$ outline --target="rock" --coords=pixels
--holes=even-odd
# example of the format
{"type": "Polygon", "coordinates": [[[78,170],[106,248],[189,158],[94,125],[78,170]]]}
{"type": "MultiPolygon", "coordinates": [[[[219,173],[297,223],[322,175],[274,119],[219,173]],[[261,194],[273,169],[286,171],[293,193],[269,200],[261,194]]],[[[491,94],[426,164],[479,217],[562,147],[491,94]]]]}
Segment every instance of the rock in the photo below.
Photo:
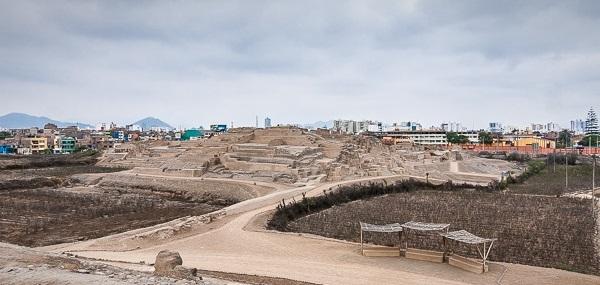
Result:
{"type": "Polygon", "coordinates": [[[166,250],[163,250],[157,255],[156,260],[154,265],[155,269],[155,275],[180,279],[197,279],[197,268],[189,268],[182,266],[183,262],[181,257],[178,252],[166,250]]]}
{"type": "Polygon", "coordinates": [[[155,266],[155,273],[169,272],[174,270],[177,265],[182,265],[183,263],[182,259],[178,252],[166,250],[162,250],[156,257],[154,268],[155,266]]]}
{"type": "Polygon", "coordinates": [[[197,269],[195,268],[189,268],[179,265],[175,267],[170,276],[175,278],[182,279],[194,279],[197,275],[197,269]]]}

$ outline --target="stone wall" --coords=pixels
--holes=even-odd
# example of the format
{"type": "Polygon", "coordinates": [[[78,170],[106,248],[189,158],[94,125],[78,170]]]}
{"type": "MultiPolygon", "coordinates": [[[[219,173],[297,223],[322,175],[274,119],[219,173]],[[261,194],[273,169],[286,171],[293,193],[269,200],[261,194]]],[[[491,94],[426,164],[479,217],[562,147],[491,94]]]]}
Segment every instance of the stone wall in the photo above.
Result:
{"type": "Polygon", "coordinates": [[[184,177],[198,177],[202,175],[203,169],[165,169],[161,168],[141,167],[136,167],[131,171],[138,174],[157,175],[163,176],[184,177]]]}
{"type": "Polygon", "coordinates": [[[269,171],[278,172],[291,173],[291,169],[288,165],[284,164],[268,163],[257,163],[242,161],[235,159],[226,155],[222,157],[222,161],[223,165],[230,169],[240,170],[247,171],[269,171]]]}
{"type": "MultiPolygon", "coordinates": [[[[587,273],[600,274],[600,263],[595,242],[595,233],[596,221],[592,216],[590,200],[566,198],[463,192],[418,191],[410,193],[402,193],[379,197],[364,201],[357,201],[338,206],[304,217],[288,224],[290,231],[311,233],[324,236],[358,242],[360,235],[359,221],[377,224],[414,221],[452,224],[450,230],[464,229],[474,234],[484,237],[497,238],[490,255],[490,260],[564,269],[587,273]]],[[[419,236],[412,232],[407,232],[409,247],[443,250],[442,239],[439,235],[429,235],[419,236]]],[[[399,245],[397,234],[366,233],[365,240],[370,243],[385,245],[399,245]]],[[[475,247],[452,243],[455,252],[472,257],[478,257],[475,247]]]]}

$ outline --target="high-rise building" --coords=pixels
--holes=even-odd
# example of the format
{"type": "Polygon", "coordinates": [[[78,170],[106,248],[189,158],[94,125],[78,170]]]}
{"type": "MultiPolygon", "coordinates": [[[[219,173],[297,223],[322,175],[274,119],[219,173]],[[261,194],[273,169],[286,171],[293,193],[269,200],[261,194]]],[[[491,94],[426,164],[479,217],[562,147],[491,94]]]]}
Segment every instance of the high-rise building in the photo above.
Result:
{"type": "Polygon", "coordinates": [[[493,133],[502,133],[504,129],[503,128],[502,124],[498,122],[490,122],[489,125],[489,131],[493,133]]]}
{"type": "Polygon", "coordinates": [[[531,130],[534,132],[543,132],[544,130],[544,125],[535,123],[532,123],[531,126],[531,130]]]}
{"type": "Polygon", "coordinates": [[[560,126],[557,124],[552,122],[548,122],[550,123],[547,123],[545,128],[546,132],[555,132],[560,131],[560,126]]]}
{"type": "Polygon", "coordinates": [[[458,132],[463,130],[461,123],[457,122],[449,122],[447,123],[442,123],[441,125],[441,129],[446,132],[458,132]]]}
{"type": "Polygon", "coordinates": [[[269,128],[272,127],[271,123],[271,119],[268,117],[266,117],[264,121],[264,126],[265,128],[269,128]]]}
{"type": "Polygon", "coordinates": [[[341,133],[350,134],[356,134],[368,131],[370,126],[378,124],[378,122],[374,122],[369,120],[362,121],[346,120],[335,120],[333,124],[333,130],[341,133]]]}
{"type": "Polygon", "coordinates": [[[585,132],[585,129],[586,123],[584,120],[580,119],[578,119],[570,121],[570,126],[571,124],[570,130],[576,134],[581,134],[585,132]]]}

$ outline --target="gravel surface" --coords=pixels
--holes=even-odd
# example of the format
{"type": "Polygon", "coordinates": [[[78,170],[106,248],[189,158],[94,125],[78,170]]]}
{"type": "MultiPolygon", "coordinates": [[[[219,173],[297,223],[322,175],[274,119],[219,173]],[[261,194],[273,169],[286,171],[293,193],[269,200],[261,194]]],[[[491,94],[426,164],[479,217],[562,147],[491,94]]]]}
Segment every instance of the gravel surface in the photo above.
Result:
{"type": "Polygon", "coordinates": [[[211,285],[234,284],[243,284],[212,278],[204,278],[198,277],[193,280],[181,280],[153,275],[152,273],[126,269],[97,262],[82,260],[65,255],[43,253],[23,247],[0,243],[0,284],[30,285],[37,284],[156,284],[178,284],[185,285],[200,284],[211,285]]]}

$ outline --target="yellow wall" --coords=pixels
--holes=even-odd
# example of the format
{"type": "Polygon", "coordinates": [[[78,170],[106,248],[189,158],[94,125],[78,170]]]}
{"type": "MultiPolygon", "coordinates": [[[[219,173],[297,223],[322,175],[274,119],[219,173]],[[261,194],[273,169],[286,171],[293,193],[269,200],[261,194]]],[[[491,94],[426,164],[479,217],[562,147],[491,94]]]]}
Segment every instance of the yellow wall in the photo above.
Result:
{"type": "Polygon", "coordinates": [[[514,138],[514,140],[510,140],[513,138],[505,139],[503,141],[503,145],[506,146],[531,146],[535,144],[536,144],[541,148],[555,148],[555,142],[556,141],[543,138],[535,137],[517,137],[519,138],[514,138]]]}

